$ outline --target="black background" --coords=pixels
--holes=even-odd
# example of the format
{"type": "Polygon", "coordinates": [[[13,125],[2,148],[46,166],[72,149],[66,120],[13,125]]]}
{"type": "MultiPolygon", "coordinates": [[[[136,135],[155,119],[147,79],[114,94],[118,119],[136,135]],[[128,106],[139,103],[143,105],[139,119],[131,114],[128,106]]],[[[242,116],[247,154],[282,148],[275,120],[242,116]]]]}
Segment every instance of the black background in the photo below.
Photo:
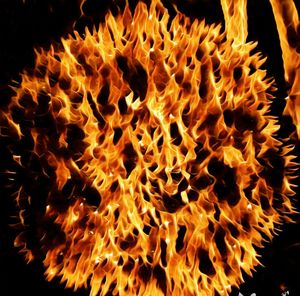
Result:
{"type": "MultiPolygon", "coordinates": [[[[0,108],[5,107],[9,101],[11,92],[8,87],[12,79],[19,80],[18,73],[24,69],[33,67],[34,61],[33,47],[47,47],[54,42],[59,42],[61,36],[65,36],[73,30],[74,21],[78,19],[80,14],[78,4],[76,0],[5,0],[0,0],[0,108]]],[[[0,295],[6,296],[25,295],[88,295],[88,291],[80,290],[75,293],[59,285],[58,279],[49,283],[44,280],[42,265],[38,262],[27,265],[23,258],[13,246],[13,240],[16,234],[8,225],[16,222],[12,217],[15,213],[10,195],[9,182],[4,175],[0,174],[2,179],[0,187],[0,285],[0,295]]],[[[288,290],[290,295],[300,295],[300,219],[298,223],[283,226],[280,234],[261,251],[262,256],[261,260],[265,267],[258,267],[252,278],[245,276],[245,282],[239,290],[244,296],[250,296],[253,292],[257,295],[281,295],[283,291],[288,290]]],[[[268,71],[269,75],[275,77],[277,86],[276,99],[272,106],[272,113],[278,116],[282,127],[278,136],[287,137],[294,129],[289,118],[281,116],[287,92],[287,87],[283,77],[283,65],[277,32],[271,6],[267,0],[250,0],[248,4],[248,15],[249,33],[248,40],[258,40],[258,50],[268,57],[267,61],[264,66],[268,71]]],[[[179,9],[190,17],[205,18],[208,23],[217,22],[223,22],[223,16],[219,0],[195,0],[185,1],[177,1],[179,9]]],[[[96,23],[103,20],[106,11],[110,8],[114,9],[113,1],[89,0],[85,9],[91,17],[79,20],[75,28],[81,32],[86,24],[96,23]]],[[[2,173],[5,166],[5,156],[0,157],[0,169],[2,173]]],[[[232,295],[238,295],[238,290],[233,290],[232,295]]],[[[299,146],[297,142],[296,151],[299,155],[299,146]]]]}

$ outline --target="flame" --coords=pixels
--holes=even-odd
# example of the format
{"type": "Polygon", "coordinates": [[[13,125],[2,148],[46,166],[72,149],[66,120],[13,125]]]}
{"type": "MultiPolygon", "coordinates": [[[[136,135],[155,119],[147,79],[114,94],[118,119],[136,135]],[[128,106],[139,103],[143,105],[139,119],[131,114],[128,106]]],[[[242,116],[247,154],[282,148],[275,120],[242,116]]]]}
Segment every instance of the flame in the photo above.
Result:
{"type": "Polygon", "coordinates": [[[221,3],[225,20],[225,26],[227,38],[233,40],[233,46],[239,46],[246,43],[246,39],[248,34],[247,11],[247,0],[221,0],[221,3]]]}
{"type": "Polygon", "coordinates": [[[285,79],[289,85],[289,94],[284,112],[284,114],[291,116],[296,127],[298,137],[300,138],[300,117],[299,113],[300,103],[300,45],[299,41],[300,29],[300,24],[297,9],[293,0],[286,0],[280,1],[270,0],[274,14],[279,36],[285,73],[285,79]]]}
{"type": "MultiPolygon", "coordinates": [[[[198,20],[191,20],[179,12],[171,19],[167,10],[159,0],[153,0],[149,7],[140,1],[132,14],[127,4],[123,13],[116,16],[109,12],[104,23],[92,31],[86,30],[83,36],[76,32],[62,41],[62,47],[36,51],[36,65],[33,73],[23,72],[21,83],[6,112],[1,113],[1,122],[9,126],[11,134],[16,139],[30,139],[32,146],[31,156],[42,165],[42,174],[50,185],[42,213],[38,216],[40,229],[38,250],[46,269],[47,281],[59,276],[68,288],[90,287],[90,295],[104,295],[110,291],[114,295],[214,295],[216,291],[221,295],[228,295],[232,288],[243,283],[242,270],[250,275],[259,262],[257,250],[267,238],[271,239],[280,223],[291,220],[288,215],[295,212],[290,198],[294,195],[292,182],[296,165],[292,153],[293,148],[276,138],[277,120],[268,113],[272,100],[273,82],[260,67],[265,62],[258,53],[250,54],[257,44],[246,42],[247,32],[246,1],[221,0],[227,28],[223,34],[220,25],[208,25],[198,20]]],[[[26,230],[25,212],[31,199],[23,186],[18,193],[18,205],[22,211],[22,221],[26,230]]],[[[22,233],[16,240],[16,246],[22,246],[30,262],[36,253],[26,242],[26,234],[22,233]]],[[[25,161],[16,154],[19,164],[26,168],[25,161]]],[[[287,57],[285,61],[286,70],[291,66],[287,57]]]]}

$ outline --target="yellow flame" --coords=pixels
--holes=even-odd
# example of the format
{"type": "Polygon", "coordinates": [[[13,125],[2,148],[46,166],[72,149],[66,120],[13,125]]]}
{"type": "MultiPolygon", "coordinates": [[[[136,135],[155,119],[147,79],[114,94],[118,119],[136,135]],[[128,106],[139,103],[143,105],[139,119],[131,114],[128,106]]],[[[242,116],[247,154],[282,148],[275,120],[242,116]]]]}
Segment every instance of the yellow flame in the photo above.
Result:
{"type": "MultiPolygon", "coordinates": [[[[291,147],[274,138],[279,127],[274,118],[267,114],[272,97],[273,83],[260,68],[264,61],[259,54],[250,55],[256,44],[246,43],[247,29],[246,1],[221,0],[226,24],[226,33],[220,32],[221,27],[190,19],[179,12],[172,20],[160,0],[153,0],[149,8],[142,2],[137,3],[133,17],[127,4],[123,13],[116,16],[109,12],[104,23],[92,32],[86,31],[83,38],[77,32],[62,41],[62,49],[38,50],[34,75],[25,73],[5,116],[19,137],[23,136],[12,114],[16,107],[23,111],[23,116],[33,124],[30,133],[34,143],[34,154],[55,171],[56,191],[46,207],[43,219],[51,221],[63,234],[63,239],[48,246],[43,236],[40,243],[45,255],[46,278],[50,280],[59,275],[67,287],[90,287],[90,295],[104,295],[109,291],[121,295],[214,295],[215,291],[224,296],[243,282],[242,270],[250,274],[259,263],[254,246],[261,247],[265,237],[272,238],[277,224],[294,212],[290,199],[294,193],[291,182],[294,164],[291,147]],[[92,206],[82,193],[71,192],[71,204],[65,210],[58,210],[53,202],[64,189],[69,180],[75,177],[98,192],[99,206],[92,206]],[[45,112],[55,124],[55,134],[48,134],[38,120],[45,112]],[[281,179],[274,182],[269,176],[274,168],[273,158],[282,160],[281,179]],[[74,128],[78,131],[74,138],[69,135],[74,128]]],[[[23,243],[24,250],[30,260],[34,257],[23,243]]],[[[288,72],[291,66],[287,57],[284,65],[288,72]]],[[[277,15],[279,10],[275,1],[271,1],[277,15]]],[[[18,237],[15,244],[22,245],[22,237],[18,237]]]]}
{"type": "Polygon", "coordinates": [[[248,34],[247,9],[247,0],[221,0],[221,3],[223,11],[225,22],[225,27],[228,40],[233,39],[233,46],[239,46],[246,43],[246,39],[248,34]]]}
{"type": "Polygon", "coordinates": [[[274,14],[279,36],[285,73],[285,78],[289,85],[289,95],[285,109],[284,114],[291,116],[296,127],[298,137],[300,138],[300,115],[299,111],[300,107],[300,39],[300,24],[297,9],[293,0],[284,0],[282,1],[270,0],[274,14]]]}

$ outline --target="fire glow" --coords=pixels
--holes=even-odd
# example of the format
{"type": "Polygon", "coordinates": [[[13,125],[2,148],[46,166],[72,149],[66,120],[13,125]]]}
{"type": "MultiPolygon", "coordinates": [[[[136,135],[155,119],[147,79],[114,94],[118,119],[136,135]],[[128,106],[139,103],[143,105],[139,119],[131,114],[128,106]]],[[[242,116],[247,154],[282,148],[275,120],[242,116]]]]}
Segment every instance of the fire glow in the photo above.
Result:
{"type": "MultiPolygon", "coordinates": [[[[292,180],[295,176],[296,165],[292,146],[275,136],[278,129],[277,119],[269,114],[269,107],[273,99],[274,83],[261,68],[264,60],[258,53],[251,54],[257,44],[246,41],[247,31],[246,0],[221,0],[227,30],[223,33],[220,25],[208,25],[203,21],[190,19],[179,12],[171,20],[167,10],[159,0],[153,0],[149,6],[142,2],[138,3],[133,14],[127,5],[124,11],[116,16],[108,12],[105,22],[92,32],[87,29],[83,37],[77,32],[62,41],[62,47],[36,51],[36,65],[33,73],[23,72],[20,86],[14,88],[15,94],[6,112],[1,112],[1,125],[9,128],[9,135],[19,141],[26,139],[33,147],[29,158],[38,161],[49,189],[47,196],[41,195],[42,211],[35,214],[37,226],[37,245],[32,247],[27,244],[27,215],[33,202],[25,187],[21,186],[16,194],[22,232],[15,240],[15,245],[22,248],[28,262],[38,257],[43,260],[47,281],[59,276],[66,286],[76,289],[83,286],[90,290],[90,295],[155,295],[227,295],[243,282],[242,271],[250,275],[259,262],[256,247],[262,247],[266,238],[272,239],[279,224],[291,220],[290,214],[296,213],[291,200],[294,194],[292,180]],[[49,234],[49,229],[54,229],[55,236],[49,234]]],[[[292,1],[271,1],[281,42],[286,78],[292,87],[285,112],[291,115],[299,133],[300,124],[296,113],[299,99],[299,75],[294,66],[299,60],[299,53],[289,44],[287,25],[292,23],[297,34],[298,16],[292,1]]],[[[26,170],[28,161],[12,150],[16,164],[26,170]]]]}

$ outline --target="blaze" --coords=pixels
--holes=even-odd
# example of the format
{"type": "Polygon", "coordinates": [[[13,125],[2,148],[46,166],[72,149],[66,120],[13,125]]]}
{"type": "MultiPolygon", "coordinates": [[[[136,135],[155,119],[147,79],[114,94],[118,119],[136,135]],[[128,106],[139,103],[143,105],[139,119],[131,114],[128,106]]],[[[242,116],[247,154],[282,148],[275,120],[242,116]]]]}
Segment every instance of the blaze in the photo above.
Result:
{"type": "MultiPolygon", "coordinates": [[[[269,114],[269,107],[273,99],[274,83],[261,68],[264,60],[259,53],[251,54],[256,45],[252,42],[246,43],[247,32],[246,1],[222,1],[227,29],[222,33],[220,25],[207,25],[204,21],[192,20],[178,12],[172,19],[160,0],[153,0],[149,6],[142,2],[138,3],[133,13],[127,4],[124,11],[116,16],[108,12],[105,22],[91,32],[87,29],[83,36],[76,32],[62,41],[62,47],[36,51],[36,64],[33,72],[24,72],[7,111],[1,113],[1,123],[9,127],[11,137],[22,142],[26,138],[31,144],[30,161],[35,160],[40,164],[42,173],[33,182],[42,178],[48,191],[40,194],[38,202],[42,210],[35,215],[37,231],[37,246],[31,247],[26,238],[27,225],[26,213],[35,201],[24,186],[20,187],[16,198],[24,231],[16,238],[15,245],[21,247],[27,259],[42,258],[48,281],[58,276],[69,288],[87,287],[92,295],[155,295],[228,295],[233,287],[243,283],[242,271],[250,274],[259,263],[257,250],[267,238],[271,240],[279,224],[290,219],[288,215],[295,212],[291,200],[294,194],[292,182],[295,166],[292,148],[275,137],[279,127],[276,119],[269,114]]],[[[13,151],[15,161],[26,170],[30,169],[24,157],[13,151]]],[[[290,67],[289,61],[285,61],[286,69],[290,67]]]]}
{"type": "Polygon", "coordinates": [[[285,106],[284,114],[291,116],[296,127],[297,135],[300,139],[300,119],[299,115],[300,101],[300,38],[300,24],[299,17],[296,6],[293,0],[286,0],[280,1],[270,0],[274,14],[275,20],[277,25],[281,48],[282,50],[283,63],[285,72],[285,80],[287,81],[289,90],[286,107],[285,106]]]}

